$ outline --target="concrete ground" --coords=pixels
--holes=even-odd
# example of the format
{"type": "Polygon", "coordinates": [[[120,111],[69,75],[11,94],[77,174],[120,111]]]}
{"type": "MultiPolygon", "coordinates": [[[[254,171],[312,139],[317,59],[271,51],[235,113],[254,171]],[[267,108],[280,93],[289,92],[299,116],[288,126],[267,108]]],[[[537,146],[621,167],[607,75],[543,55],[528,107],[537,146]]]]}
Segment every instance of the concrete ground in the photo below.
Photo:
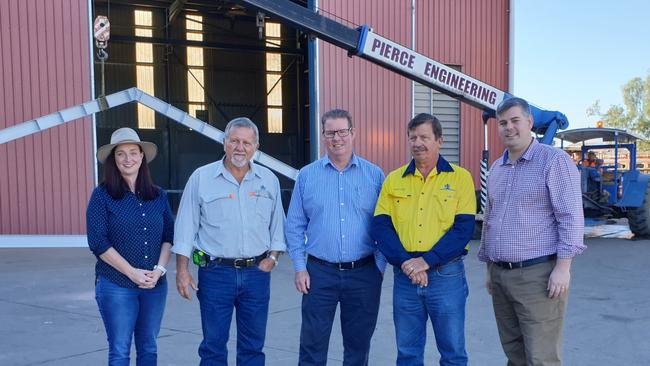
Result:
{"type": "MultiPolygon", "coordinates": [[[[0,249],[0,365],[106,365],[107,344],[102,322],[94,298],[94,258],[86,248],[61,249],[0,249]]],[[[589,239],[588,250],[574,261],[572,287],[564,338],[565,365],[578,366],[611,365],[642,366],[650,363],[650,240],[589,239]]],[[[294,288],[291,264],[286,256],[272,275],[272,291],[266,347],[267,365],[297,365],[300,322],[300,298],[294,288]]],[[[490,300],[483,287],[484,265],[476,260],[477,243],[473,242],[466,264],[470,293],[467,306],[466,338],[470,364],[481,366],[506,365],[500,346],[490,300]]],[[[197,298],[190,302],[179,298],[172,280],[159,341],[159,365],[198,365],[197,347],[202,338],[197,298]]],[[[381,308],[377,328],[372,341],[370,365],[393,365],[396,353],[391,305],[392,275],[388,270],[383,287],[381,308]]],[[[329,365],[342,365],[342,348],[340,330],[336,324],[331,340],[329,365]]],[[[428,331],[426,365],[438,365],[433,335],[428,331]]],[[[231,364],[234,365],[235,330],[233,325],[229,344],[231,364]]],[[[170,279],[174,279],[174,263],[170,263],[170,279]]]]}

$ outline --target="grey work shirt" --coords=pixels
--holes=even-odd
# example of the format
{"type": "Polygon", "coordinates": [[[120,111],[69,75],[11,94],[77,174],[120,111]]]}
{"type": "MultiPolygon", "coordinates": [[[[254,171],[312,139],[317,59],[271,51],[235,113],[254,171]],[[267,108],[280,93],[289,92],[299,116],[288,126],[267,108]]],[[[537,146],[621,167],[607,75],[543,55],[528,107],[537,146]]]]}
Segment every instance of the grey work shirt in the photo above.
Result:
{"type": "Polygon", "coordinates": [[[190,177],[182,196],[176,219],[173,252],[190,258],[194,247],[214,257],[231,258],[245,258],[257,256],[267,251],[286,251],[286,245],[283,228],[285,217],[281,199],[279,182],[276,176],[267,168],[251,163],[251,167],[240,184],[224,166],[223,161],[218,161],[198,168],[190,177]]]}

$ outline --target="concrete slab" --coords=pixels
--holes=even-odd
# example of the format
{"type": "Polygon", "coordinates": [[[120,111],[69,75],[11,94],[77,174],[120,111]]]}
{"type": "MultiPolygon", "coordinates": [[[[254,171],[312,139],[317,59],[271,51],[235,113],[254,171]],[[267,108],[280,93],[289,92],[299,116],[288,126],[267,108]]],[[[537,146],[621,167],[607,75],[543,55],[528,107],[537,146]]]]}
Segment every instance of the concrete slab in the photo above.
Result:
{"type": "MultiPolygon", "coordinates": [[[[94,298],[94,258],[87,249],[77,248],[0,249],[0,365],[97,365],[106,363],[107,345],[103,326],[94,298]]],[[[650,275],[650,240],[588,239],[589,249],[573,263],[573,284],[565,330],[565,364],[574,366],[613,365],[647,365],[650,358],[650,305],[650,293],[647,279],[650,275]]],[[[274,366],[297,365],[300,322],[300,297],[294,289],[292,267],[284,256],[272,277],[272,294],[266,343],[267,365],[274,366]]],[[[467,309],[467,345],[471,365],[505,365],[505,360],[499,342],[490,300],[484,289],[484,265],[475,258],[477,243],[473,242],[466,264],[470,293],[467,309]]],[[[179,298],[172,280],[159,341],[159,365],[198,365],[197,347],[202,338],[197,298],[190,302],[179,298]]],[[[378,326],[372,341],[371,365],[393,365],[396,353],[392,314],[392,273],[387,272],[384,282],[378,326]]],[[[328,365],[342,365],[342,348],[338,318],[332,333],[328,365]]],[[[433,334],[429,328],[426,357],[426,365],[439,364],[433,334]]],[[[231,365],[235,360],[235,328],[233,324],[229,345],[231,365]]],[[[174,264],[170,263],[170,280],[174,278],[174,264]]]]}

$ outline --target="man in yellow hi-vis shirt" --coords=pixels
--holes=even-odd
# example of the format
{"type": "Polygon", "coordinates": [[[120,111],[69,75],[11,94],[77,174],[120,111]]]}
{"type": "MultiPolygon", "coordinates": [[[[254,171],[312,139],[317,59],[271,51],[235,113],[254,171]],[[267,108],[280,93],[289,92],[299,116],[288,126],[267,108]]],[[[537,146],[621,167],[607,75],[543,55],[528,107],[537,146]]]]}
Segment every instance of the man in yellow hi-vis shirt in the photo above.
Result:
{"type": "Polygon", "coordinates": [[[476,210],[475,192],[472,177],[468,171],[445,160],[439,153],[443,141],[441,124],[437,118],[429,114],[419,114],[408,123],[409,146],[413,157],[410,163],[390,173],[384,182],[377,204],[371,230],[372,237],[377,241],[379,249],[394,267],[393,313],[398,351],[397,365],[423,365],[427,318],[431,319],[438,350],[441,356],[440,365],[467,365],[464,333],[465,307],[468,291],[463,261],[474,226],[474,214],[476,210]]]}

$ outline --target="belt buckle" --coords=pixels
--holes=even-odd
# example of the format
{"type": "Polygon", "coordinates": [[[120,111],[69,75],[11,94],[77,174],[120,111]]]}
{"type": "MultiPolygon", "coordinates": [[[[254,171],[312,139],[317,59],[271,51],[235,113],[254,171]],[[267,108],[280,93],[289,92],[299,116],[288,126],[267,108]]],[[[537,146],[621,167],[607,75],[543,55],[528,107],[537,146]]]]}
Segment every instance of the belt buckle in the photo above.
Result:
{"type": "Polygon", "coordinates": [[[246,261],[242,258],[238,258],[234,260],[233,264],[234,268],[238,269],[243,267],[243,265],[238,264],[239,262],[244,261],[246,261]]]}
{"type": "Polygon", "coordinates": [[[354,262],[350,262],[350,268],[346,268],[345,265],[347,263],[340,262],[342,263],[337,263],[337,266],[340,271],[344,271],[346,270],[353,269],[354,267],[354,262]]]}

